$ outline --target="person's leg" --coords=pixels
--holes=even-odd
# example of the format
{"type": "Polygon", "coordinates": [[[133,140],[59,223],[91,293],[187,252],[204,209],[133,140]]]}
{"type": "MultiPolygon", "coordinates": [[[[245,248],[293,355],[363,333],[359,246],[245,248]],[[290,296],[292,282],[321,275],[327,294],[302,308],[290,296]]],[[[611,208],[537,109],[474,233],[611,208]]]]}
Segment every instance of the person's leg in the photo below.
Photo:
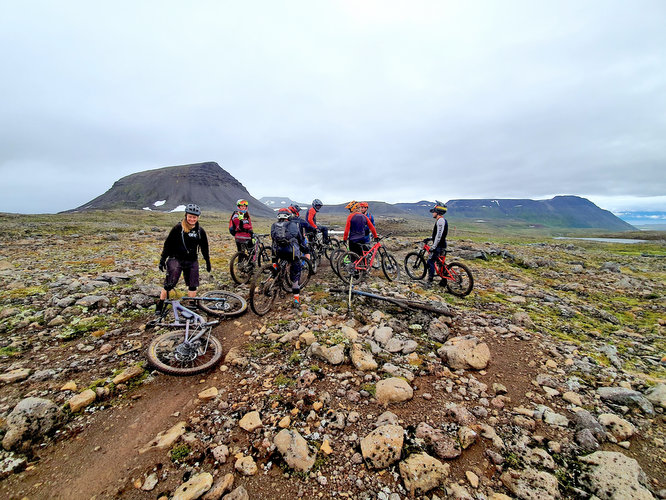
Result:
{"type": "Polygon", "coordinates": [[[330,242],[328,232],[329,231],[328,227],[324,226],[319,226],[321,230],[323,238],[323,242],[326,244],[328,244],[330,242]]]}
{"type": "Polygon", "coordinates": [[[179,280],[182,270],[180,262],[174,258],[167,259],[166,268],[166,274],[164,282],[164,286],[160,294],[159,302],[156,305],[156,314],[161,314],[164,308],[164,302],[168,297],[168,293],[173,289],[174,289],[179,280]]]}
{"type": "Polygon", "coordinates": [[[295,256],[291,262],[290,271],[290,277],[292,284],[292,290],[294,301],[294,306],[300,306],[300,287],[301,265],[300,256],[295,256]]]}
{"type": "Polygon", "coordinates": [[[199,284],[199,265],[198,261],[194,261],[183,265],[183,271],[184,279],[188,288],[188,297],[196,297],[197,291],[199,284]]]}

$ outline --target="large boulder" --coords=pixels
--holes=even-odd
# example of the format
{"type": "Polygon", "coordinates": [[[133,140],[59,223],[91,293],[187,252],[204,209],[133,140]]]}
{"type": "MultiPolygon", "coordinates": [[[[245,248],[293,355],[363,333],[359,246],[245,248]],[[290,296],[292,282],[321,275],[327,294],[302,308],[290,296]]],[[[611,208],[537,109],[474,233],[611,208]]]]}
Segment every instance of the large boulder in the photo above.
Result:
{"type": "Polygon", "coordinates": [[[601,387],[597,389],[597,393],[604,401],[618,405],[638,408],[645,414],[649,416],[654,416],[654,408],[651,402],[640,393],[640,392],[622,387],[601,387]]]}
{"type": "Polygon", "coordinates": [[[437,352],[447,366],[455,370],[460,369],[468,369],[481,370],[486,368],[490,360],[490,351],[488,345],[472,335],[463,337],[455,337],[447,341],[437,352]]]}
{"type": "Polygon", "coordinates": [[[36,440],[54,430],[60,422],[61,414],[56,404],[47,399],[33,397],[29,397],[19,402],[8,416],[6,422],[7,431],[2,442],[3,447],[7,450],[17,448],[24,442],[29,443],[36,440]]]}
{"type": "Polygon", "coordinates": [[[500,479],[506,488],[519,499],[524,500],[555,500],[561,498],[558,487],[558,482],[556,477],[546,472],[531,468],[520,471],[514,470],[508,470],[501,475],[500,479]]]}
{"type": "Polygon", "coordinates": [[[386,404],[393,402],[400,402],[412,399],[413,397],[413,390],[407,381],[401,378],[392,377],[379,381],[376,385],[376,392],[375,396],[379,403],[386,404]]]}
{"type": "Polygon", "coordinates": [[[652,500],[653,496],[645,486],[647,481],[644,473],[637,461],[618,452],[598,451],[586,456],[578,458],[583,465],[583,469],[580,478],[580,482],[601,500],[617,500],[621,499],[652,500]]]}
{"type": "Polygon", "coordinates": [[[650,388],[646,391],[645,396],[654,406],[657,406],[662,408],[666,408],[666,384],[662,383],[650,388]]]}

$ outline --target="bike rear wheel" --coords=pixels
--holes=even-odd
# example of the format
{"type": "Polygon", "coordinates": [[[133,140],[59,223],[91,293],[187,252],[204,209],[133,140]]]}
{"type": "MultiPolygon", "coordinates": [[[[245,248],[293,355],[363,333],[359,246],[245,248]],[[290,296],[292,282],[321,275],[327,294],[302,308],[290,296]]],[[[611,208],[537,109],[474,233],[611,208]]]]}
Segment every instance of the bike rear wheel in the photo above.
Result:
{"type": "Polygon", "coordinates": [[[221,300],[205,300],[199,301],[199,306],[205,311],[215,316],[224,317],[231,317],[239,315],[245,312],[247,308],[247,301],[241,296],[231,292],[219,290],[214,290],[203,293],[201,298],[212,298],[221,300]]]}
{"type": "Polygon", "coordinates": [[[426,274],[427,270],[426,262],[422,255],[418,252],[411,252],[406,255],[404,262],[405,269],[409,277],[414,280],[419,280],[424,278],[426,274]]]}
{"type": "Polygon", "coordinates": [[[349,284],[352,279],[354,282],[358,282],[364,277],[365,273],[363,270],[356,268],[356,263],[360,258],[356,253],[349,251],[343,254],[338,260],[338,274],[340,278],[345,284],[349,284]]]}
{"type": "Polygon", "coordinates": [[[150,365],[159,371],[171,375],[181,376],[192,375],[204,372],[212,368],[222,359],[222,346],[220,341],[209,333],[193,343],[185,344],[185,330],[178,330],[166,333],[154,339],[148,346],[147,357],[150,365]]]}
{"type": "Polygon", "coordinates": [[[447,265],[450,273],[453,277],[453,281],[450,278],[446,280],[446,286],[449,292],[456,296],[463,297],[467,295],[472,291],[474,282],[472,274],[470,270],[466,265],[459,262],[454,262],[447,265]]]}
{"type": "Polygon", "coordinates": [[[327,246],[325,247],[324,252],[325,256],[330,260],[332,253],[337,250],[341,248],[341,242],[336,238],[329,238],[329,242],[327,246]]]}
{"type": "Polygon", "coordinates": [[[233,280],[238,284],[244,284],[250,281],[254,271],[255,265],[246,253],[242,252],[237,252],[232,257],[230,264],[230,273],[233,280]]]}
{"type": "Polygon", "coordinates": [[[381,256],[381,264],[383,272],[388,281],[396,281],[399,279],[400,271],[400,267],[397,261],[393,255],[387,252],[383,252],[381,256]]]}
{"type": "Polygon", "coordinates": [[[260,269],[253,278],[250,285],[249,296],[250,307],[254,313],[260,316],[264,315],[270,311],[277,296],[279,289],[278,281],[278,276],[272,265],[268,264],[260,269]]]}

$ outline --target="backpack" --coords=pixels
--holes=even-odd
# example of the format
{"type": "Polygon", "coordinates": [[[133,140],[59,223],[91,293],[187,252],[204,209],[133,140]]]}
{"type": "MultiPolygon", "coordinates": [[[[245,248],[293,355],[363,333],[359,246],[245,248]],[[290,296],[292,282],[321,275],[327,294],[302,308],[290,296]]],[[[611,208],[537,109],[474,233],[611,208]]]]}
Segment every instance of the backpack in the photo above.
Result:
{"type": "Polygon", "coordinates": [[[289,230],[290,221],[282,221],[275,223],[273,234],[274,240],[277,245],[281,247],[289,246],[291,244],[292,236],[289,230]]]}

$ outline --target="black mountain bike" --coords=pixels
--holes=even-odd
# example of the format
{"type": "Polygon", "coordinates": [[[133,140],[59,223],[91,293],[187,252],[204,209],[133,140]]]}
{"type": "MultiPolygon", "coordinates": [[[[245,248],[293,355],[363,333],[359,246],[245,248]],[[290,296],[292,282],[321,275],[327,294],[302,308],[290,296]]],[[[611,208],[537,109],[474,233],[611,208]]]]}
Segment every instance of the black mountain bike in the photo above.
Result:
{"type": "MultiPolygon", "coordinates": [[[[291,292],[292,288],[292,282],[290,278],[290,270],[291,264],[285,260],[279,259],[277,269],[271,264],[262,267],[255,275],[250,283],[249,301],[252,311],[259,316],[263,316],[271,310],[277,297],[280,292],[291,292]]],[[[310,279],[312,274],[312,267],[309,260],[301,256],[301,265],[300,288],[302,289],[306,286],[310,279]]]]}
{"type": "Polygon", "coordinates": [[[255,271],[263,265],[271,261],[271,249],[265,246],[261,238],[269,235],[259,235],[255,234],[252,241],[252,246],[249,252],[243,251],[236,252],[232,257],[230,263],[230,273],[233,280],[238,284],[243,284],[249,282],[255,271]]]}

